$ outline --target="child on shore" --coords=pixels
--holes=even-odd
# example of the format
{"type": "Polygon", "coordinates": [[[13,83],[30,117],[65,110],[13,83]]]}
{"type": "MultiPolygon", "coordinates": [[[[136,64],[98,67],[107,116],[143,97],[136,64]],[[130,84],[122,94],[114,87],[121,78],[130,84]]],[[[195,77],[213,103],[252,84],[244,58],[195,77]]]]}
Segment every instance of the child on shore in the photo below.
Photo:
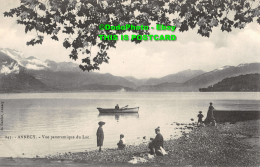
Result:
{"type": "Polygon", "coordinates": [[[202,117],[203,118],[204,117],[201,110],[200,112],[199,110],[199,113],[197,117],[198,117],[198,121],[197,126],[202,125],[203,125],[202,117]]]}
{"type": "Polygon", "coordinates": [[[118,143],[117,142],[118,148],[119,149],[121,150],[124,149],[126,145],[125,142],[124,136],[122,133],[120,136],[120,139],[118,143]]]}

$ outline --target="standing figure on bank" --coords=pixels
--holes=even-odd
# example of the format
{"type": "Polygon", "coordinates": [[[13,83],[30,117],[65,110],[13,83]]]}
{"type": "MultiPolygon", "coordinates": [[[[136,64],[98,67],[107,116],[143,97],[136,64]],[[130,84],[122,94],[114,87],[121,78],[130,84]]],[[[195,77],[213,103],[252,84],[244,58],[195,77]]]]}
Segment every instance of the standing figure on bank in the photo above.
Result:
{"type": "Polygon", "coordinates": [[[153,156],[154,154],[159,155],[163,155],[161,150],[161,146],[163,149],[163,144],[164,140],[163,137],[160,132],[160,127],[159,127],[155,129],[156,136],[149,144],[148,148],[150,149],[150,152],[153,156]]]}
{"type": "Polygon", "coordinates": [[[97,137],[97,147],[99,147],[99,152],[101,152],[101,147],[103,146],[104,136],[103,128],[101,127],[106,123],[102,121],[101,121],[97,124],[99,124],[99,126],[96,133],[97,137]]]}
{"type": "Polygon", "coordinates": [[[116,110],[119,110],[119,106],[118,103],[115,107],[116,110]]]}
{"type": "Polygon", "coordinates": [[[199,113],[197,117],[198,117],[198,121],[197,126],[204,124],[203,123],[202,118],[204,117],[201,110],[200,112],[199,110],[199,113]]]}
{"type": "Polygon", "coordinates": [[[213,106],[213,104],[214,103],[210,102],[210,107],[209,105],[207,116],[205,120],[205,122],[209,124],[210,123],[214,123],[215,122],[215,118],[213,112],[215,110],[213,106]]]}

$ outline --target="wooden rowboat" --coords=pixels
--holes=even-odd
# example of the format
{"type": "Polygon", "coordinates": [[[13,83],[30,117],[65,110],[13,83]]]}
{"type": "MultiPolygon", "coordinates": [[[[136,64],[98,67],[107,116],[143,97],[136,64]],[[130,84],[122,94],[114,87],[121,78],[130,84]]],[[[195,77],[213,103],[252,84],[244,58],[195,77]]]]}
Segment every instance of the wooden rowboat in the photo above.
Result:
{"type": "Polygon", "coordinates": [[[98,109],[100,113],[138,113],[139,109],[139,107],[136,107],[132,108],[121,108],[117,109],[113,108],[96,108],[98,109]]]}

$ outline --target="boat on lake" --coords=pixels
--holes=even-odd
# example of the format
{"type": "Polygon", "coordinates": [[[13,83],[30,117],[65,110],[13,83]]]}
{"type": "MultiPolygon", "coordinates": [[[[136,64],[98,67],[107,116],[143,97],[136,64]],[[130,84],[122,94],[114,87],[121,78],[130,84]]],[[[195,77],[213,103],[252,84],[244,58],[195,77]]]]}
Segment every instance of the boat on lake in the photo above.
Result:
{"type": "Polygon", "coordinates": [[[117,109],[113,108],[96,108],[98,109],[100,113],[138,113],[139,109],[139,107],[130,108],[124,107],[122,108],[117,109]]]}

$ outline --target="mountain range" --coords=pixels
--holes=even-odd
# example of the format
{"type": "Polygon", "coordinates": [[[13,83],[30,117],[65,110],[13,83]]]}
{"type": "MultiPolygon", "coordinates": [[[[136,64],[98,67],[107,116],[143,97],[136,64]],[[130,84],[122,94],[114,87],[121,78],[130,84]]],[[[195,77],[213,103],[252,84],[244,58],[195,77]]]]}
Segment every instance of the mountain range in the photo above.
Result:
{"type": "Polygon", "coordinates": [[[23,53],[9,48],[2,48],[0,51],[0,92],[42,92],[49,91],[47,92],[74,91],[149,91],[157,92],[161,91],[165,92],[174,91],[197,91],[201,88],[210,86],[226,78],[246,74],[255,73],[259,73],[260,69],[260,63],[241,64],[238,66],[227,66],[207,72],[200,70],[191,70],[191,69],[172,74],[159,78],[137,79],[131,76],[125,77],[115,76],[108,73],[104,74],[93,72],[84,72],[80,70],[77,64],[70,62],[57,62],[49,60],[42,61],[33,56],[29,57],[25,57],[23,53]]]}
{"type": "Polygon", "coordinates": [[[35,91],[39,92],[46,91],[92,91],[99,90],[116,91],[123,90],[132,91],[135,86],[135,84],[122,77],[114,76],[110,74],[103,74],[92,72],[84,72],[80,70],[77,64],[69,62],[63,62],[59,63],[50,60],[42,61],[34,57],[25,58],[22,53],[11,49],[0,49],[0,92],[28,92],[35,91]]]}

